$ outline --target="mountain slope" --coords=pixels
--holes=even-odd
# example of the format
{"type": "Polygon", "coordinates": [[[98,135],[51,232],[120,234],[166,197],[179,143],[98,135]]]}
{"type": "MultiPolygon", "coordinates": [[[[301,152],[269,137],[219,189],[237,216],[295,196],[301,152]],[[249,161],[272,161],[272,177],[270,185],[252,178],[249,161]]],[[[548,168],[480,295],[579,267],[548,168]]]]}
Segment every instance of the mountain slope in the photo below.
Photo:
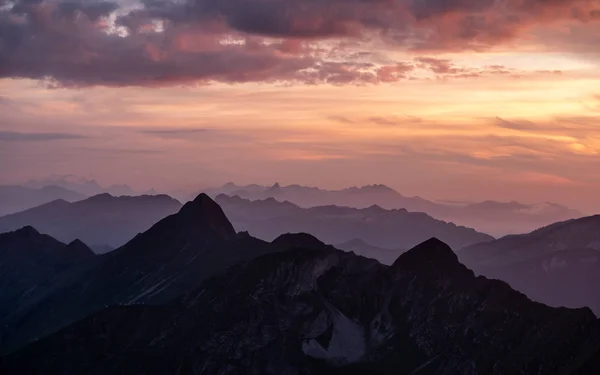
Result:
{"type": "Polygon", "coordinates": [[[575,248],[584,248],[600,250],[600,215],[597,215],[555,223],[539,229],[527,234],[507,236],[491,242],[475,244],[464,249],[460,253],[465,260],[482,264],[498,265],[509,264],[533,258],[558,251],[575,248]]]}
{"type": "Polygon", "coordinates": [[[68,242],[79,239],[93,247],[97,245],[107,245],[114,248],[122,245],[137,234],[147,229],[158,220],[177,211],[182,206],[179,202],[167,195],[130,197],[126,196],[114,197],[108,194],[101,194],[79,201],[71,203],[62,200],[58,200],[15,214],[0,217],[0,232],[14,230],[26,225],[31,225],[39,230],[52,236],[61,241],[68,242]]]}
{"type": "Polygon", "coordinates": [[[59,199],[71,202],[83,199],[87,196],[55,185],[44,186],[37,188],[32,188],[15,185],[5,185],[0,187],[0,216],[9,214],[21,211],[59,199]]]}
{"type": "Polygon", "coordinates": [[[555,306],[579,307],[588,306],[600,317],[600,294],[595,287],[600,284],[600,215],[553,224],[525,235],[509,236],[493,241],[474,245],[461,250],[458,253],[462,261],[477,272],[487,276],[502,279],[534,299],[555,306]]]}
{"type": "Polygon", "coordinates": [[[410,248],[432,236],[437,237],[457,248],[480,242],[492,240],[492,237],[469,228],[461,227],[435,219],[423,213],[409,212],[405,210],[386,210],[376,206],[363,209],[333,206],[316,207],[305,209],[288,202],[279,202],[272,198],[260,201],[252,201],[236,197],[231,197],[222,194],[217,197],[217,201],[237,228],[249,231],[252,235],[268,240],[275,238],[279,233],[294,232],[310,233],[326,243],[341,243],[358,238],[377,247],[386,248],[410,248]]]}
{"type": "Polygon", "coordinates": [[[232,196],[236,195],[246,199],[255,200],[261,200],[272,198],[282,201],[288,201],[305,208],[330,205],[365,208],[375,205],[388,209],[405,209],[409,211],[426,213],[438,219],[455,223],[497,236],[513,233],[524,233],[551,223],[564,220],[583,216],[580,212],[554,203],[524,204],[516,202],[504,202],[488,201],[476,203],[446,203],[431,201],[418,197],[407,197],[384,185],[369,185],[361,187],[354,187],[338,190],[327,190],[297,185],[283,186],[276,184],[272,186],[261,186],[257,185],[239,186],[229,182],[222,187],[204,190],[210,195],[214,197],[220,194],[232,196]]]}
{"type": "Polygon", "coordinates": [[[94,253],[83,243],[77,240],[67,245],[47,235],[41,234],[32,227],[28,226],[12,232],[0,234],[0,326],[7,328],[0,331],[0,343],[11,328],[5,322],[12,316],[17,315],[33,294],[72,268],[89,261],[93,261],[94,253]]]}
{"type": "MultiPolygon", "coordinates": [[[[119,249],[101,256],[94,262],[75,269],[58,282],[41,290],[36,290],[28,297],[29,305],[4,324],[16,328],[12,331],[4,334],[4,341],[0,343],[4,350],[10,350],[33,338],[40,337],[109,305],[162,304],[196,287],[205,278],[215,274],[232,265],[271,252],[282,251],[297,246],[296,236],[283,236],[272,243],[259,240],[243,233],[237,234],[219,206],[206,195],[201,194],[194,200],[185,204],[178,212],[161,220],[144,233],[140,234],[119,249]]],[[[315,240],[311,240],[315,247],[320,247],[315,240]]]]}
{"type": "Polygon", "coordinates": [[[389,267],[372,260],[333,250],[313,250],[297,249],[263,256],[247,263],[237,265],[203,283],[201,287],[166,306],[110,307],[24,349],[0,360],[0,370],[10,373],[17,370],[27,373],[84,373],[88,374],[133,373],[155,374],[176,373],[241,374],[384,374],[574,374],[593,363],[592,355],[600,346],[599,323],[588,309],[572,310],[551,308],[531,301],[502,282],[478,277],[458,262],[452,250],[440,241],[432,239],[403,254],[389,267]]]}

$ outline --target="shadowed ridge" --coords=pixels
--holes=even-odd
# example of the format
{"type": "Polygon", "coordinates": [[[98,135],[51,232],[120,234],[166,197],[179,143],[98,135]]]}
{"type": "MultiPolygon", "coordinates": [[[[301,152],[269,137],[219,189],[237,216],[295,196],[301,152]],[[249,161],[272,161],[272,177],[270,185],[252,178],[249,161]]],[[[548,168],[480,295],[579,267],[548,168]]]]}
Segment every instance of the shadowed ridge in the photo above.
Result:
{"type": "Polygon", "coordinates": [[[83,201],[94,202],[101,202],[109,200],[116,197],[108,193],[101,193],[92,196],[88,198],[83,200],[83,201]]]}
{"type": "MultiPolygon", "coordinates": [[[[23,227],[12,232],[14,235],[25,236],[33,236],[40,235],[39,231],[36,230],[33,226],[29,225],[23,227]]],[[[12,233],[11,232],[7,232],[10,233],[12,233]]]]}
{"type": "Polygon", "coordinates": [[[75,239],[66,246],[63,251],[71,256],[76,256],[80,258],[84,258],[91,257],[95,256],[95,253],[82,241],[78,239],[75,239]]]}
{"type": "Polygon", "coordinates": [[[279,248],[283,249],[287,249],[300,248],[312,250],[318,250],[332,247],[327,245],[315,237],[309,234],[305,233],[289,233],[281,235],[271,242],[271,244],[279,248]]]}
{"type": "MultiPolygon", "coordinates": [[[[5,254],[15,251],[19,254],[40,254],[44,253],[53,254],[54,252],[64,248],[65,244],[54,238],[48,235],[40,233],[39,231],[32,226],[28,225],[19,229],[3,233],[0,233],[0,254],[5,254]]],[[[57,252],[56,254],[61,254],[57,252]]]]}
{"type": "Polygon", "coordinates": [[[393,263],[392,268],[409,268],[417,270],[428,270],[445,269],[459,265],[462,266],[453,250],[446,243],[434,237],[423,242],[399,256],[397,260],[393,263]]]}

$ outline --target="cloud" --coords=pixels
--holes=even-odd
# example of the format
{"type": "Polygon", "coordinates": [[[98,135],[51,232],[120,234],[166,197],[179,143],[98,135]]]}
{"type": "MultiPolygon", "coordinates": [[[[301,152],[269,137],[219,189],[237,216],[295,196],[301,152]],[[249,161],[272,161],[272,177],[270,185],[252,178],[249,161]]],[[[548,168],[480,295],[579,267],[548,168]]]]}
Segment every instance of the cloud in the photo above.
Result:
{"type": "Polygon", "coordinates": [[[81,135],[66,133],[25,133],[10,131],[0,131],[0,141],[9,141],[13,142],[26,141],[50,141],[61,140],[80,139],[87,138],[81,135]]]}
{"type": "Polygon", "coordinates": [[[351,119],[345,116],[333,115],[335,116],[328,116],[329,119],[335,122],[346,124],[354,124],[358,123],[358,121],[351,119]]]}
{"type": "Polygon", "coordinates": [[[139,154],[143,155],[160,154],[165,152],[163,150],[153,149],[127,148],[112,148],[90,147],[70,147],[71,150],[81,151],[85,153],[95,154],[97,156],[108,158],[116,158],[122,155],[135,155],[139,154]]]}
{"type": "Polygon", "coordinates": [[[152,135],[162,137],[184,137],[207,132],[210,129],[204,128],[166,128],[162,129],[151,129],[141,130],[140,133],[152,135]]]}
{"type": "Polygon", "coordinates": [[[573,139],[584,139],[590,136],[598,133],[597,125],[600,117],[596,116],[572,116],[570,117],[558,117],[552,120],[536,122],[525,120],[508,120],[498,117],[495,118],[494,123],[497,127],[543,136],[555,136],[573,139]]]}
{"type": "MultiPolygon", "coordinates": [[[[562,20],[580,26],[596,22],[598,11],[595,0],[505,0],[300,0],[146,0],[138,7],[123,7],[112,1],[62,0],[15,0],[0,7],[0,77],[43,79],[50,86],[157,86],[198,83],[290,82],[308,84],[381,84],[407,79],[416,66],[410,62],[363,61],[370,56],[348,49],[345,60],[332,59],[327,52],[349,40],[380,39],[399,50],[440,52],[463,50],[484,50],[521,36],[532,28],[562,20]]],[[[507,69],[490,67],[483,72],[455,66],[448,60],[425,57],[417,60],[418,64],[440,76],[475,77],[484,74],[508,74],[507,69]]],[[[559,41],[563,49],[569,43],[559,41]]]]}
{"type": "Polygon", "coordinates": [[[524,131],[534,130],[539,129],[537,125],[533,123],[528,121],[524,121],[516,122],[507,120],[497,117],[495,123],[498,127],[515,130],[524,131]]]}

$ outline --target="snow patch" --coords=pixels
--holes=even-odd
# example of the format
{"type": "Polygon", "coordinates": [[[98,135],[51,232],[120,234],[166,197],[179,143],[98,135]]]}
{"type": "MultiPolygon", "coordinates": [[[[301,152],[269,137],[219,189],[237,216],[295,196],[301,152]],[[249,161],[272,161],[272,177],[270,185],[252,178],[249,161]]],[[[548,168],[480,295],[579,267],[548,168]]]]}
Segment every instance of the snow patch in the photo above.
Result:
{"type": "Polygon", "coordinates": [[[366,349],[366,345],[362,328],[357,324],[344,315],[337,311],[332,311],[331,315],[333,327],[332,337],[327,348],[322,347],[315,339],[308,339],[303,342],[302,349],[305,354],[310,357],[319,359],[323,359],[333,364],[340,365],[347,364],[359,361],[365,355],[366,349]]]}

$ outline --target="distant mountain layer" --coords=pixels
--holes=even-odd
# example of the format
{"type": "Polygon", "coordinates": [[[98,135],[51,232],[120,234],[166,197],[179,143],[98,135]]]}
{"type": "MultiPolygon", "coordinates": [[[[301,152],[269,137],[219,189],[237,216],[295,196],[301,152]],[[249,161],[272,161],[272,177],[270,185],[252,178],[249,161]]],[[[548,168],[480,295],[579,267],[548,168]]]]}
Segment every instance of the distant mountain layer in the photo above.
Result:
{"type": "Polygon", "coordinates": [[[108,194],[102,194],[79,201],[71,203],[64,200],[56,200],[22,212],[0,217],[0,232],[15,230],[24,226],[29,225],[64,242],[69,242],[75,239],[80,239],[97,250],[116,248],[122,245],[139,233],[146,230],[159,220],[166,216],[176,212],[182,206],[179,202],[167,195],[130,197],[126,196],[114,197],[108,194]]]}
{"type": "Polygon", "coordinates": [[[87,196],[55,185],[44,186],[40,188],[32,188],[14,185],[4,185],[0,187],[0,216],[22,211],[33,207],[59,199],[71,202],[83,199],[87,196]]]}
{"type": "Polygon", "coordinates": [[[507,236],[494,241],[474,245],[458,251],[461,261],[479,273],[504,280],[534,299],[555,306],[564,306],[573,307],[590,306],[600,317],[600,294],[598,290],[600,283],[600,215],[597,215],[553,224],[524,235],[507,236]]]}
{"type": "Polygon", "coordinates": [[[407,197],[384,185],[371,185],[360,187],[355,187],[339,190],[325,190],[317,188],[297,185],[283,186],[276,184],[270,187],[257,185],[239,186],[229,183],[219,188],[204,190],[212,197],[222,194],[253,200],[263,200],[269,198],[274,198],[280,201],[288,201],[305,208],[318,206],[333,205],[360,208],[365,208],[375,205],[388,209],[403,209],[416,212],[424,212],[438,219],[474,228],[479,231],[498,236],[514,233],[525,233],[549,224],[555,222],[583,216],[579,211],[567,208],[553,203],[531,204],[523,204],[516,202],[502,202],[488,201],[477,203],[446,204],[427,200],[419,197],[407,197]]]}
{"type": "MultiPolygon", "coordinates": [[[[514,374],[563,375],[588,374],[600,364],[600,323],[588,309],[575,310],[551,308],[531,301],[502,282],[479,277],[459,263],[451,248],[436,239],[431,239],[403,254],[391,266],[333,249],[304,249],[300,247],[260,256],[216,274],[175,300],[160,306],[115,306],[109,307],[0,360],[0,372],[36,374],[215,374],[364,375],[431,374],[442,375],[465,374],[514,374]]],[[[218,226],[225,234],[230,232],[225,226],[218,226]]]]}
{"type": "Polygon", "coordinates": [[[492,237],[469,228],[461,227],[435,219],[423,213],[409,212],[405,210],[387,210],[376,206],[360,209],[330,205],[321,207],[303,208],[289,202],[279,202],[272,198],[264,200],[252,201],[235,196],[233,197],[222,194],[215,198],[237,229],[249,231],[254,236],[270,241],[281,233],[294,232],[310,233],[326,243],[339,244],[355,239],[359,239],[371,245],[382,248],[410,248],[425,240],[434,236],[456,248],[460,248],[480,242],[491,241],[492,237]]]}
{"type": "MultiPolygon", "coordinates": [[[[25,183],[24,186],[32,188],[40,188],[47,185],[59,186],[66,189],[77,192],[86,196],[91,196],[106,193],[117,196],[126,195],[130,196],[139,194],[129,186],[124,184],[118,184],[107,187],[103,187],[95,180],[72,176],[57,176],[40,180],[32,180],[25,183]]],[[[145,194],[151,194],[153,193],[147,192],[145,194]]]]}
{"type": "Polygon", "coordinates": [[[353,252],[358,255],[378,260],[383,264],[390,265],[402,254],[409,249],[403,248],[391,249],[378,247],[371,245],[360,239],[353,239],[333,246],[336,248],[344,251],[353,252]]]}

